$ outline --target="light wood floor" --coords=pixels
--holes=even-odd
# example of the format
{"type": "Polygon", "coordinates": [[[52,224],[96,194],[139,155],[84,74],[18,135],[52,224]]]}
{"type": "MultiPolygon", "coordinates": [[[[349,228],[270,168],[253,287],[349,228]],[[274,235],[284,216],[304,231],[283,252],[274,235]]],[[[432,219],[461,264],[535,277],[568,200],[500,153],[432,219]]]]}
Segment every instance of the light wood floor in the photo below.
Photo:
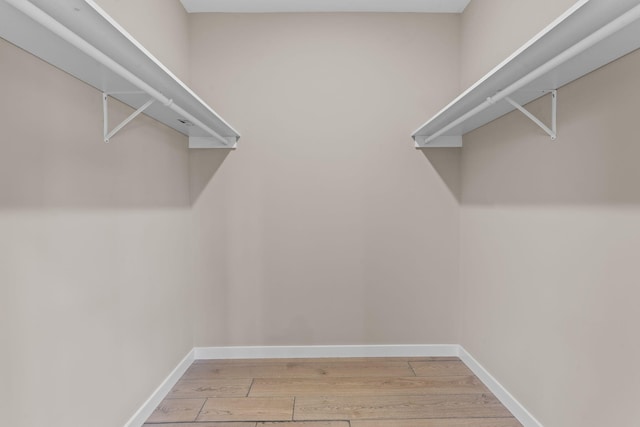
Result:
{"type": "Polygon", "coordinates": [[[360,358],[356,359],[278,359],[195,361],[147,421],[145,427],[248,427],[271,426],[292,427],[523,427],[458,358],[360,358]]]}

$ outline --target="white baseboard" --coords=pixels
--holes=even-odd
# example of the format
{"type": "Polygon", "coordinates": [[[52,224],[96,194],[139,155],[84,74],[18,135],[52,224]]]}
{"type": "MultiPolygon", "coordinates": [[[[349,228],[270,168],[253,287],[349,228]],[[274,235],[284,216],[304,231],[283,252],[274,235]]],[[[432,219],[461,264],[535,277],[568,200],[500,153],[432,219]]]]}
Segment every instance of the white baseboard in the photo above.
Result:
{"type": "Polygon", "coordinates": [[[544,427],[522,405],[477,361],[461,346],[455,344],[444,344],[440,345],[374,345],[296,346],[198,347],[193,348],[125,425],[124,427],[140,427],[170,391],[194,360],[235,359],[283,358],[337,358],[360,357],[459,357],[462,361],[487,387],[514,416],[526,427],[544,427]]]}
{"type": "Polygon", "coordinates": [[[519,402],[515,398],[505,387],[501,384],[475,359],[461,346],[459,346],[459,356],[462,361],[487,387],[513,415],[525,427],[543,427],[541,423],[519,402]]]}
{"type": "Polygon", "coordinates": [[[151,395],[131,418],[127,422],[123,427],[141,427],[182,376],[195,359],[195,352],[193,348],[178,364],[168,376],[151,395]]]}
{"type": "Polygon", "coordinates": [[[195,347],[195,359],[205,360],[210,359],[245,359],[268,358],[337,358],[362,357],[457,357],[459,345],[364,345],[298,346],[261,346],[239,347],[195,347]]]}

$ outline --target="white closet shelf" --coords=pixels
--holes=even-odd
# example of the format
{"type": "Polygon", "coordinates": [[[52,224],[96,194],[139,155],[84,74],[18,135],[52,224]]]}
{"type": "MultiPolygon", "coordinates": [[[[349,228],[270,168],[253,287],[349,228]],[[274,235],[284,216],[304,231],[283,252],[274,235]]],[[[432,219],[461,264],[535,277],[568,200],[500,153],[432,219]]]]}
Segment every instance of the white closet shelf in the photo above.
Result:
{"type": "Polygon", "coordinates": [[[103,92],[105,126],[103,130],[105,142],[138,114],[142,112],[189,137],[189,148],[235,148],[240,135],[200,98],[174,75],[108,15],[92,0],[0,0],[0,37],[40,58],[103,92]],[[111,132],[107,127],[107,101],[110,96],[134,108],[136,112],[111,132]]]}
{"type": "Polygon", "coordinates": [[[640,48],[640,0],[579,0],[566,12],[415,131],[412,136],[417,148],[446,147],[462,147],[462,136],[516,109],[521,111],[543,128],[555,140],[555,109],[556,95],[555,90],[635,50],[640,48]],[[522,106],[546,94],[552,93],[552,123],[550,127],[538,120],[522,106]]]}

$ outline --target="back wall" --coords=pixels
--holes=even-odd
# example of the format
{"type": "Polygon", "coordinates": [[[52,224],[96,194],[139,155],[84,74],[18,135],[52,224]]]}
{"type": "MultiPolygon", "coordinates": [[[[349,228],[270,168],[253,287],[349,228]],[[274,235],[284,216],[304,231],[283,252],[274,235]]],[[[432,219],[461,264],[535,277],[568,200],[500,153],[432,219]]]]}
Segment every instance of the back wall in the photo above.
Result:
{"type": "Polygon", "coordinates": [[[427,158],[415,150],[409,132],[459,92],[459,15],[355,14],[203,14],[190,16],[191,78],[193,88],[243,134],[239,149],[231,153],[191,152],[192,191],[198,252],[197,287],[200,321],[195,322],[197,345],[248,345],[418,343],[457,343],[458,223],[458,153],[454,150],[432,151],[427,158]],[[445,170],[446,182],[436,171],[445,170]]]}

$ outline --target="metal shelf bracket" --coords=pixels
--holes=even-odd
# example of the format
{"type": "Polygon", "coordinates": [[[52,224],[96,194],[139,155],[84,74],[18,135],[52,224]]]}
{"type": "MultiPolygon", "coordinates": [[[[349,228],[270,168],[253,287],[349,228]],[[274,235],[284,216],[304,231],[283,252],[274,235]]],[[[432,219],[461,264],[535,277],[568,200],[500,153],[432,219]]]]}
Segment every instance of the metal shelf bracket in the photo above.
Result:
{"type": "Polygon", "coordinates": [[[551,116],[552,124],[550,128],[546,125],[539,119],[521,105],[516,102],[508,96],[504,98],[509,103],[520,111],[531,120],[547,133],[551,138],[551,140],[557,140],[557,90],[551,90],[547,92],[551,94],[551,107],[552,111],[551,116]]]}
{"type": "Polygon", "coordinates": [[[155,98],[151,98],[144,104],[113,129],[114,130],[108,131],[108,100],[110,93],[103,93],[103,118],[104,122],[103,133],[105,143],[109,143],[110,139],[136,117],[143,112],[152,104],[155,102],[155,98]]]}

